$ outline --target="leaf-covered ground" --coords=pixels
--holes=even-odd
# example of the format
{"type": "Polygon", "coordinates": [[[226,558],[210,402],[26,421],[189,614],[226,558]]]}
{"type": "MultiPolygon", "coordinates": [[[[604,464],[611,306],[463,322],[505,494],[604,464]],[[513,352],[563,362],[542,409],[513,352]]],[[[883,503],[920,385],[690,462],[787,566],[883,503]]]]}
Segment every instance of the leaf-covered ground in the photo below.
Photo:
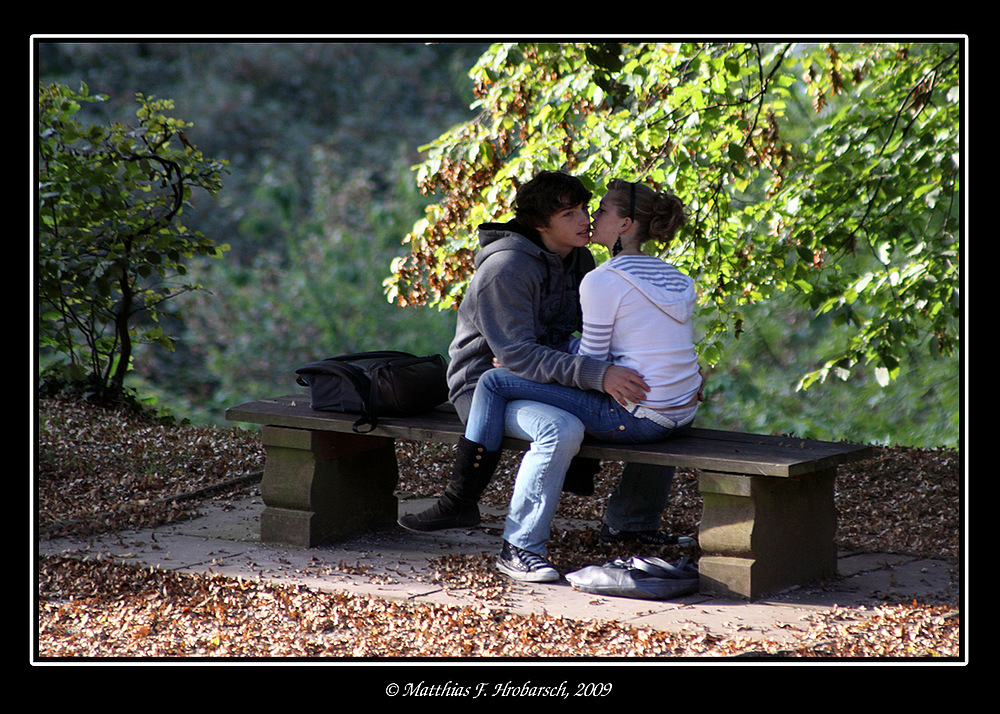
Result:
{"type": "MultiPolygon", "coordinates": [[[[120,562],[44,557],[38,559],[37,658],[135,658],[332,657],[341,658],[514,657],[607,657],[960,658],[961,624],[958,602],[889,602],[863,619],[834,610],[817,616],[798,646],[692,633],[670,633],[603,622],[513,614],[485,600],[504,585],[487,558],[438,563],[438,577],[476,583],[484,598],[483,607],[445,608],[208,575],[190,575],[125,565],[120,562]]],[[[36,506],[38,537],[69,533],[83,535],[156,525],[193,516],[207,499],[232,497],[254,491],[263,459],[258,433],[201,426],[159,424],[130,412],[44,399],[39,406],[36,506]]],[[[884,448],[870,461],[844,468],[838,479],[839,547],[860,552],[911,553],[947,561],[959,577],[961,456],[955,451],[884,448]]],[[[401,493],[435,496],[450,465],[449,447],[400,444],[401,493]]],[[[677,532],[696,533],[701,509],[694,474],[679,471],[664,527],[677,532]]],[[[552,559],[559,565],[593,562],[602,556],[591,532],[558,532],[552,543],[552,559]]],[[[559,515],[598,520],[620,465],[606,463],[594,497],[563,497],[559,515]]],[[[507,457],[484,500],[503,508],[516,460],[507,457]]]]}

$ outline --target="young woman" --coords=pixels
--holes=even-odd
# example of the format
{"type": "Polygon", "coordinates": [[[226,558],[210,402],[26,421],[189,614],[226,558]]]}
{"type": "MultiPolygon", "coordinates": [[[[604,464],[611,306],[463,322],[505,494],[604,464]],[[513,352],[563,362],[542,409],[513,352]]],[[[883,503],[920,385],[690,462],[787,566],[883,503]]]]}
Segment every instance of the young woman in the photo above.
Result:
{"type": "MultiPolygon", "coordinates": [[[[670,193],[656,193],[646,185],[614,180],[593,216],[591,240],[611,249],[612,258],[585,276],[579,289],[584,324],[581,338],[575,348],[579,354],[631,368],[643,376],[648,390],[640,401],[624,391],[581,390],[552,383],[540,383],[521,378],[500,367],[485,373],[477,384],[464,437],[489,452],[497,452],[504,436],[506,407],[511,400],[526,400],[553,405],[579,418],[590,436],[606,441],[632,443],[658,441],[684,432],[694,420],[701,394],[702,380],[694,344],[692,318],[695,301],[694,281],[666,262],[643,252],[642,247],[648,240],[670,241],[685,219],[682,202],[670,193]]],[[[497,566],[508,575],[523,580],[554,580],[560,576],[544,558],[551,520],[557,506],[565,474],[550,473],[516,481],[504,534],[504,545],[497,566]]]]}

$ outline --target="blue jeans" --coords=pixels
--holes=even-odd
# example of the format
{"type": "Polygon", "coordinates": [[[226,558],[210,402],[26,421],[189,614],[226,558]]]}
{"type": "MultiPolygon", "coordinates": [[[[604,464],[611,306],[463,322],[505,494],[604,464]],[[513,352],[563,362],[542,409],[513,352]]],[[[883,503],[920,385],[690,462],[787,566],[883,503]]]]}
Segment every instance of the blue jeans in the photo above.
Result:
{"type": "Polygon", "coordinates": [[[505,524],[504,540],[523,549],[542,555],[546,554],[551,522],[555,514],[567,469],[577,453],[585,435],[583,424],[578,418],[568,412],[541,402],[514,400],[506,404],[503,430],[512,437],[530,441],[530,447],[523,457],[515,481],[505,524]]]}
{"type": "MultiPolygon", "coordinates": [[[[514,545],[542,555],[546,554],[551,521],[557,507],[566,471],[586,434],[608,442],[641,443],[661,440],[686,429],[688,425],[665,426],[634,415],[606,394],[553,384],[543,384],[517,377],[505,369],[492,369],[479,378],[466,424],[465,437],[491,450],[499,450],[504,434],[532,442],[517,475],[503,538],[514,545]]],[[[654,530],[659,528],[660,514],[665,507],[674,471],[673,467],[655,467],[629,464],[608,506],[605,523],[620,530],[654,530]]]]}

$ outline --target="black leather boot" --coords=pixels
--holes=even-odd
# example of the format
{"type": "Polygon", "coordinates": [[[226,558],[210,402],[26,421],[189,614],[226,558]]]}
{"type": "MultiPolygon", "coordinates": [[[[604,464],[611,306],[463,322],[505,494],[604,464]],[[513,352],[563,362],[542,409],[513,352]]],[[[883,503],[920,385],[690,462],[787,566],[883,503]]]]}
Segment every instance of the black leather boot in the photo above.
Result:
{"type": "Polygon", "coordinates": [[[451,479],[437,503],[420,513],[404,515],[398,521],[399,525],[410,530],[424,532],[460,527],[471,527],[480,524],[478,502],[493,475],[500,460],[501,450],[490,452],[480,445],[461,437],[458,443],[451,479]]]}

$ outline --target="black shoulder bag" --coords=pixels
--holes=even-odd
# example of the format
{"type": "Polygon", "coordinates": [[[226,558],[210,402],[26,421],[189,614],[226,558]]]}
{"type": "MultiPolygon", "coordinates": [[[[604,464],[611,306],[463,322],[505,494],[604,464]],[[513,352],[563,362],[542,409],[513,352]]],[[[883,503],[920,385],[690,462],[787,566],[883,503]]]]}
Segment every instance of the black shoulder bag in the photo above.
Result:
{"type": "Polygon", "coordinates": [[[311,407],[316,410],[348,413],[361,415],[352,427],[356,433],[368,433],[377,426],[379,415],[392,416],[404,416],[429,411],[447,401],[446,362],[440,354],[420,357],[402,351],[384,350],[343,355],[308,364],[296,370],[298,385],[310,387],[311,407]]]}

